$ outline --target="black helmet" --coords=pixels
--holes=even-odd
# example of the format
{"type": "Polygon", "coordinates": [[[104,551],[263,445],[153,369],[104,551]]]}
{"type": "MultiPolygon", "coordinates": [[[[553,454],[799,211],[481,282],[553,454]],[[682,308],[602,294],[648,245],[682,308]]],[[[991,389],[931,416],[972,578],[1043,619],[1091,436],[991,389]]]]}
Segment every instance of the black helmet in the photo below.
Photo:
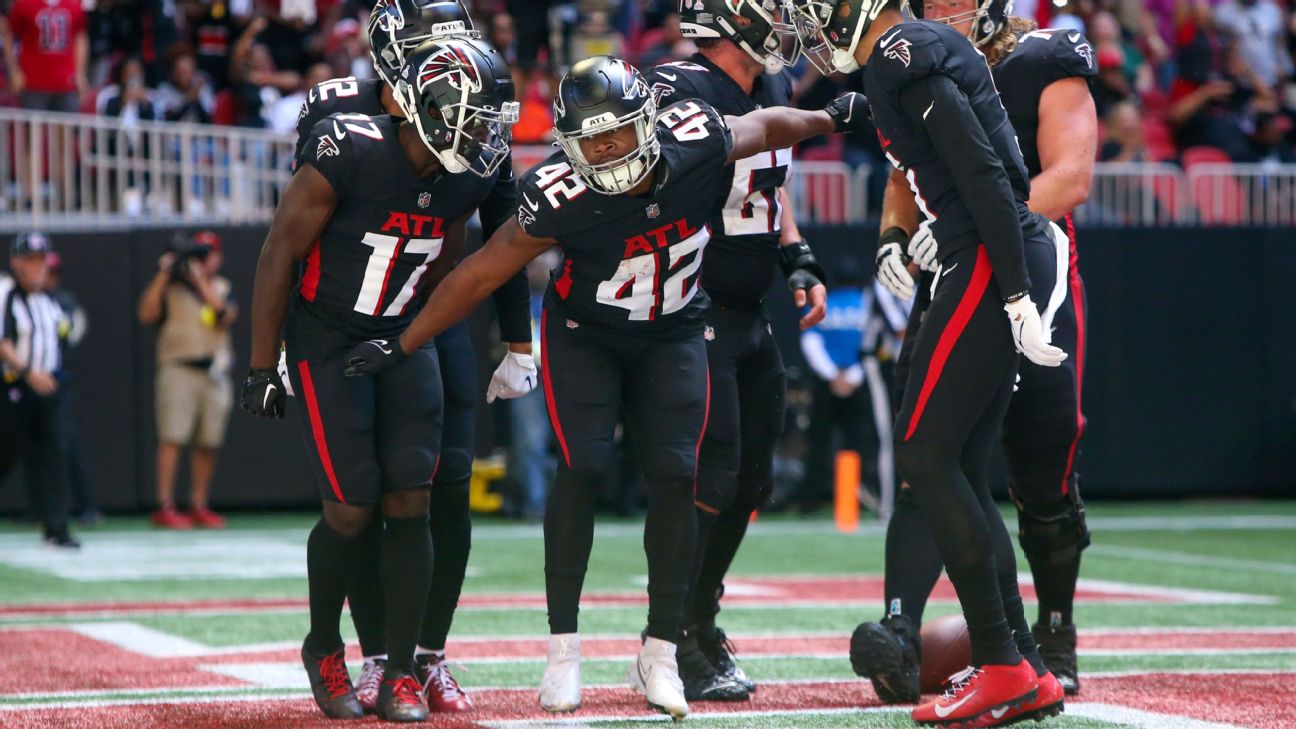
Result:
{"type": "MultiPolygon", "coordinates": [[[[970,19],[974,21],[967,36],[975,46],[982,46],[996,36],[1007,22],[1012,10],[1013,0],[977,0],[975,9],[934,21],[954,25],[970,19]]],[[[920,0],[916,2],[907,2],[911,13],[918,19],[924,19],[924,3],[920,0]]]]}
{"type": "Polygon", "coordinates": [[[589,188],[604,194],[619,194],[632,189],[650,173],[660,155],[660,144],[655,134],[656,104],[650,89],[640,73],[625,61],[609,56],[595,56],[575,63],[561,81],[554,100],[555,136],[574,171],[589,188]],[[633,124],[637,140],[636,149],[621,159],[595,164],[587,162],[579,141],[629,124],[633,124]]]}
{"type": "Polygon", "coordinates": [[[767,73],[774,73],[796,62],[799,51],[795,30],[790,21],[791,13],[790,0],[680,0],[680,31],[683,36],[696,39],[721,38],[729,40],[765,66],[767,73]],[[745,26],[734,21],[734,15],[749,21],[745,26]]]}
{"type": "Polygon", "coordinates": [[[368,28],[371,55],[376,71],[387,84],[394,87],[408,52],[424,41],[450,37],[480,38],[480,33],[474,29],[471,17],[462,5],[454,0],[378,0],[371,13],[368,28]]]}
{"type": "Polygon", "coordinates": [[[855,58],[856,49],[872,23],[888,6],[899,9],[900,0],[793,0],[793,21],[803,54],[821,73],[828,74],[838,72],[850,73],[860,66],[855,58]]]}
{"type": "Polygon", "coordinates": [[[512,125],[517,121],[520,104],[516,101],[511,72],[500,55],[485,41],[459,37],[424,42],[410,52],[394,89],[394,97],[406,116],[415,126],[424,142],[449,173],[471,172],[483,177],[489,177],[509,154],[512,125]]]}

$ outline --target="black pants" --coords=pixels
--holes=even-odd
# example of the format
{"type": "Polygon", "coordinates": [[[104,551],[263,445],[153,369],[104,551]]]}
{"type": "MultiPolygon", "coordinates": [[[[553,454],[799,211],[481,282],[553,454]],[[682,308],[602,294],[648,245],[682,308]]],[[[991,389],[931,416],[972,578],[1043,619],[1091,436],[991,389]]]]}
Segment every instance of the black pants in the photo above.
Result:
{"type": "Polygon", "coordinates": [[[398,366],[376,377],[344,377],[344,356],[357,341],[330,328],[301,306],[289,318],[285,339],[289,378],[303,406],[299,408],[305,439],[323,499],[361,506],[374,506],[388,489],[427,488],[439,467],[443,396],[436,350],[431,342],[398,366]]]}
{"type": "Polygon", "coordinates": [[[719,599],[723,592],[723,579],[743,539],[752,513],[763,507],[772,490],[774,448],[783,430],[785,414],[786,370],[764,308],[736,309],[713,304],[707,314],[707,354],[711,385],[710,413],[699,456],[696,501],[700,510],[698,554],[686,621],[690,626],[711,621],[719,611],[719,599]]]}
{"type": "Polygon", "coordinates": [[[706,347],[701,333],[676,340],[651,339],[575,322],[546,310],[542,320],[542,349],[545,396],[560,455],[558,474],[548,500],[545,517],[546,587],[551,633],[575,633],[580,595],[592,545],[595,500],[598,486],[613,466],[613,434],[622,413],[648,485],[649,504],[644,540],[649,572],[649,636],[675,641],[679,633],[693,557],[696,526],[694,500],[697,454],[706,425],[709,396],[706,347]]]}
{"type": "Polygon", "coordinates": [[[62,393],[46,396],[38,395],[25,384],[0,387],[0,483],[20,459],[26,464],[28,482],[37,484],[40,517],[44,520],[45,536],[66,536],[68,532],[68,506],[67,482],[64,471],[64,449],[61,412],[62,393]]]}

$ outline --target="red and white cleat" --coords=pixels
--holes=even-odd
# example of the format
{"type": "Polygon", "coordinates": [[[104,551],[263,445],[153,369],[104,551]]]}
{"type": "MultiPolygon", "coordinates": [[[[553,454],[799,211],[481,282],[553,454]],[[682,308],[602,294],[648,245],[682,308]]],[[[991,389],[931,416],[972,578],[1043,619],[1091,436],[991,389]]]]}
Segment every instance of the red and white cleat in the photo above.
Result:
{"type": "Polygon", "coordinates": [[[1038,688],[1035,700],[1011,709],[1003,717],[1003,724],[1009,724],[1029,720],[1042,721],[1046,718],[1059,715],[1064,711],[1064,701],[1065,695],[1064,688],[1051,671],[1038,678],[1038,688]]]}
{"type": "Polygon", "coordinates": [[[385,674],[386,660],[381,658],[370,660],[365,660],[355,686],[355,693],[365,713],[372,713],[376,711],[377,701],[381,684],[385,674]]]}
{"type": "Polygon", "coordinates": [[[432,654],[419,656],[417,662],[428,708],[433,713],[458,713],[472,711],[474,707],[470,698],[460,686],[449,670],[449,662],[441,655],[432,654]]]}
{"type": "Polygon", "coordinates": [[[965,729],[1000,726],[1006,724],[1012,711],[1037,699],[1038,681],[1033,668],[1024,659],[1018,665],[986,665],[979,668],[970,667],[964,671],[951,677],[952,688],[939,698],[916,707],[911,714],[912,719],[919,724],[945,727],[949,729],[965,729]]]}

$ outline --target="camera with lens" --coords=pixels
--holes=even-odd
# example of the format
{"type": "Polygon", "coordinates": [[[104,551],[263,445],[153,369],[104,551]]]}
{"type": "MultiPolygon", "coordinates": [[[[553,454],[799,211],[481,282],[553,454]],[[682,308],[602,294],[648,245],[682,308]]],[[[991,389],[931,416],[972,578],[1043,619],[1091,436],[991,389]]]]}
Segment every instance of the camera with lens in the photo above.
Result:
{"type": "Polygon", "coordinates": [[[187,280],[190,261],[203,262],[212,251],[212,247],[177,233],[172,239],[168,247],[168,252],[172,253],[174,258],[169,271],[171,277],[182,280],[187,280]]]}

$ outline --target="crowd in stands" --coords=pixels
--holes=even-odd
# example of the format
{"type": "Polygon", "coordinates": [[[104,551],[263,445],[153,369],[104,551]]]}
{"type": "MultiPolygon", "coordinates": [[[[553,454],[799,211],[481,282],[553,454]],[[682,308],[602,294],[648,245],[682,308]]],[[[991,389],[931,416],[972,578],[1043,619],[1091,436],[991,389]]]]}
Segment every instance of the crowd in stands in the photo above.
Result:
{"type": "MultiPolygon", "coordinates": [[[[365,32],[370,7],[367,0],[0,0],[4,71],[0,105],[94,113],[130,119],[154,119],[292,130],[307,87],[330,76],[372,76],[365,32]]],[[[1294,162],[1292,122],[1296,99],[1291,48],[1296,47],[1296,0],[1071,0],[1017,0],[1014,12],[1045,26],[1080,30],[1090,38],[1099,75],[1092,86],[1105,133],[1100,158],[1112,161],[1182,161],[1184,150],[1207,147],[1206,158],[1239,162],[1294,162]]],[[[514,135],[519,143],[548,142],[553,81],[570,60],[599,53],[619,54],[643,66],[687,57],[695,48],[678,30],[677,0],[477,0],[471,4],[479,28],[515,68],[523,113],[514,135]]],[[[798,68],[797,103],[814,107],[843,88],[860,85],[859,76],[823,79],[805,64],[798,68]]],[[[808,153],[815,157],[882,165],[878,148],[872,139],[856,138],[808,153]]]]}

